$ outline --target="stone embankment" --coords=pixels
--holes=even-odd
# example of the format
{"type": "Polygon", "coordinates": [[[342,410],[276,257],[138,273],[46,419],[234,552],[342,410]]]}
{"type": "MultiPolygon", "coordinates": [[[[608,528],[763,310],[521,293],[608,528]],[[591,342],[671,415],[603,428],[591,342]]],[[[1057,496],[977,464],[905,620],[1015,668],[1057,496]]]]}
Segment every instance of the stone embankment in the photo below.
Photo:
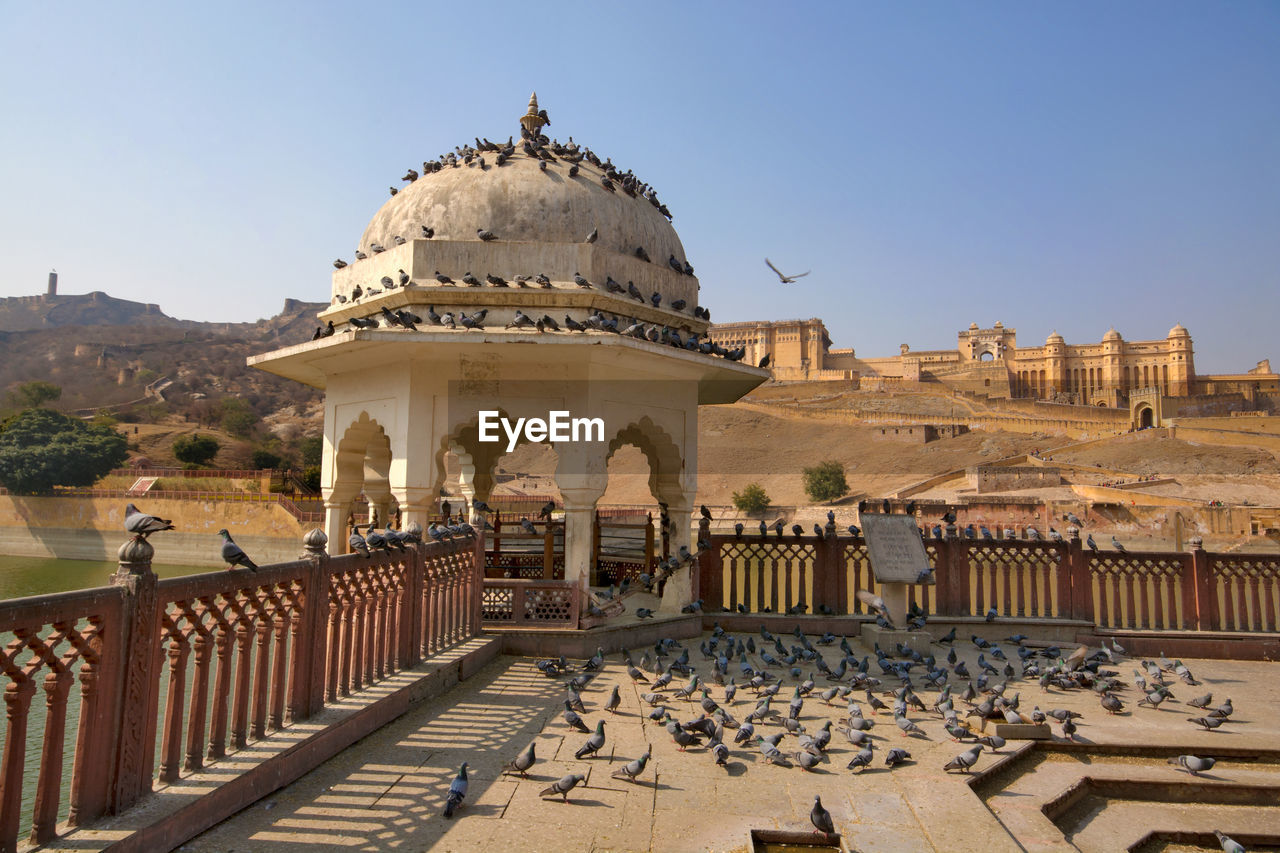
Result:
{"type": "MultiPolygon", "coordinates": [[[[226,528],[238,544],[259,563],[280,562],[296,559],[305,527],[278,502],[245,500],[173,499],[158,493],[135,499],[148,513],[172,520],[176,529],[155,537],[156,562],[174,565],[205,565],[219,562],[220,538],[216,531],[226,528]]],[[[124,509],[129,497],[33,497],[0,494],[0,554],[113,562],[120,544],[128,535],[124,529],[124,509]]]]}

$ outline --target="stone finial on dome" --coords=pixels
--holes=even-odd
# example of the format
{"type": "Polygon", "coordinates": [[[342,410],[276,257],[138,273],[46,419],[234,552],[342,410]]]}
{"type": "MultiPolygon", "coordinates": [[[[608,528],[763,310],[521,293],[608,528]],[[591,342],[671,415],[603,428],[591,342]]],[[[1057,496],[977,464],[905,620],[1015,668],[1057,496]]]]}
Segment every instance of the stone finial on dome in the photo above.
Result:
{"type": "Polygon", "coordinates": [[[539,135],[542,127],[550,123],[545,110],[540,110],[535,91],[531,96],[526,114],[521,117],[519,121],[522,126],[529,135],[535,137],[539,135]]]}

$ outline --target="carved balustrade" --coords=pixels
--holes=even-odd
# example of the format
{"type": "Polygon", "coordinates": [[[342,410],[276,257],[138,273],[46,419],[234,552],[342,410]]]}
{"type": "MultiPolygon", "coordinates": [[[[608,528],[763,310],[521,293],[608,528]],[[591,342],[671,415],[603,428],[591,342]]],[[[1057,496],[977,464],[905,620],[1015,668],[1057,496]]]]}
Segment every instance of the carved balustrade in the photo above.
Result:
{"type": "Polygon", "coordinates": [[[157,785],[173,782],[339,700],[480,632],[483,542],[471,539],[419,545],[372,555],[326,556],[324,534],[312,531],[303,559],[258,568],[158,580],[150,568],[151,545],[132,540],[121,549],[121,567],[109,587],[0,602],[0,667],[3,671],[6,721],[3,756],[0,760],[0,853],[15,850],[24,831],[35,844],[55,839],[60,816],[73,826],[130,808],[157,785]],[[70,783],[63,777],[67,746],[71,749],[70,783]],[[27,768],[38,767],[33,783],[27,768]]]}
{"type": "MultiPolygon", "coordinates": [[[[1071,619],[1092,622],[1097,628],[1150,631],[1185,630],[1240,632],[1275,632],[1280,624],[1280,559],[1273,555],[1207,554],[1194,539],[1189,553],[1090,551],[1076,534],[1059,542],[1016,539],[972,540],[957,538],[954,526],[945,537],[924,542],[936,584],[910,585],[909,600],[929,613],[946,617],[981,617],[994,607],[998,616],[1025,619],[1071,619]]],[[[877,591],[863,539],[855,536],[768,536],[715,534],[700,555],[700,595],[712,613],[718,606],[732,612],[845,614],[870,618],[856,591],[877,591]]]]}
{"type": "Polygon", "coordinates": [[[580,612],[579,586],[572,582],[511,579],[485,579],[481,606],[482,619],[486,627],[543,628],[577,628],[580,612]]]}

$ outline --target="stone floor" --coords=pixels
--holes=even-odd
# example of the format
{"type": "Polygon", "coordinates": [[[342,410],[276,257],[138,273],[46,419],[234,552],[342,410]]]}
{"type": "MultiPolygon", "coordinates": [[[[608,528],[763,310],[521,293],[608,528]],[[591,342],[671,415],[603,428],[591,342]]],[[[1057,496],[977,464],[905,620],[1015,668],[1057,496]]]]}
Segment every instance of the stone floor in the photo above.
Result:
{"type": "MultiPolygon", "coordinates": [[[[855,773],[844,766],[857,750],[836,732],[826,761],[815,772],[766,764],[756,746],[734,747],[728,768],[717,767],[705,747],[680,753],[663,726],[647,721],[646,685],[633,685],[618,655],[611,655],[604,672],[583,691],[588,725],[605,718],[607,742],[599,757],[574,760],[574,752],[588,737],[569,729],[561,717],[565,681],[545,678],[530,659],[502,657],[449,693],[429,701],[277,793],[180,847],[184,851],[436,850],[443,851],[495,850],[508,843],[532,851],[745,851],[753,827],[811,831],[808,815],[815,795],[821,795],[849,851],[919,851],[1118,850],[1140,836],[1135,822],[1197,824],[1176,806],[1153,810],[1131,802],[1103,803],[1096,815],[1073,818],[1078,848],[1038,808],[1083,774],[1089,759],[1028,756],[1024,767],[979,797],[961,774],[943,772],[942,765],[965,748],[949,740],[936,714],[910,714],[928,735],[903,737],[887,712],[876,718],[874,769],[855,773]],[[453,820],[440,816],[447,790],[462,760],[470,764],[470,792],[453,820]],[[538,796],[542,789],[569,771],[588,777],[566,803],[538,796]],[[639,785],[611,778],[611,772],[652,746],[653,755],[639,785]],[[501,774],[501,767],[533,741],[539,758],[527,779],[501,774]],[[892,746],[909,749],[914,762],[889,771],[882,762],[892,746]],[[621,686],[622,703],[616,715],[602,712],[614,684],[621,686]]],[[[1185,752],[1211,753],[1216,746],[1280,749],[1276,663],[1188,661],[1203,687],[1172,686],[1177,703],[1135,710],[1136,690],[1126,690],[1124,714],[1109,718],[1088,691],[1042,693],[1035,682],[1013,681],[1008,692],[1021,691],[1022,707],[1067,708],[1084,713],[1076,739],[1099,744],[1166,745],[1185,752]],[[1232,697],[1237,711],[1229,724],[1209,733],[1185,720],[1194,713],[1181,702],[1212,689],[1216,701],[1232,697]]],[[[1236,810],[1220,806],[1203,817],[1238,831],[1242,825],[1280,834],[1280,808],[1236,810]]],[[[1156,760],[1103,762],[1100,772],[1192,783],[1187,774],[1156,760]]],[[[1279,768],[1222,762],[1212,775],[1219,780],[1280,782],[1279,768]]],[[[816,695],[806,700],[800,718],[807,732],[845,717],[843,701],[826,707],[816,695]]],[[[1012,741],[998,757],[984,753],[976,769],[984,770],[1030,744],[1012,741]]],[[[699,716],[699,706],[674,699],[667,703],[682,722],[699,716]]],[[[742,688],[729,711],[741,721],[756,701],[742,688]]],[[[785,715],[793,684],[788,678],[774,703],[785,715]]],[[[956,648],[974,672],[977,649],[965,641],[956,648]]],[[[705,675],[711,666],[690,642],[692,665],[705,675]]],[[[1127,660],[1116,667],[1127,681],[1138,662],[1127,660]]],[[[837,646],[822,650],[829,663],[839,659],[837,646]]],[[[779,746],[785,753],[798,748],[790,735],[779,746]]],[[[777,725],[762,725],[759,733],[776,733],[777,725]]],[[[722,700],[722,688],[712,685],[712,698],[722,700]]],[[[920,690],[928,705],[936,692],[920,690]]],[[[998,626],[987,634],[998,641],[998,626]]]]}

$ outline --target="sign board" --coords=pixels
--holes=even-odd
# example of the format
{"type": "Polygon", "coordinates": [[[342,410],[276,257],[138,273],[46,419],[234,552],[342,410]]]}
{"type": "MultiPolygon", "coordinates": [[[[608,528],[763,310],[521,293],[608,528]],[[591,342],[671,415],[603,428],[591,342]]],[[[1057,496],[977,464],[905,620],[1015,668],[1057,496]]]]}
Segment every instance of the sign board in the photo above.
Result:
{"type": "Polygon", "coordinates": [[[920,572],[930,567],[921,534],[914,517],[905,515],[865,514],[861,516],[860,520],[873,575],[878,583],[916,583],[920,572]]]}

